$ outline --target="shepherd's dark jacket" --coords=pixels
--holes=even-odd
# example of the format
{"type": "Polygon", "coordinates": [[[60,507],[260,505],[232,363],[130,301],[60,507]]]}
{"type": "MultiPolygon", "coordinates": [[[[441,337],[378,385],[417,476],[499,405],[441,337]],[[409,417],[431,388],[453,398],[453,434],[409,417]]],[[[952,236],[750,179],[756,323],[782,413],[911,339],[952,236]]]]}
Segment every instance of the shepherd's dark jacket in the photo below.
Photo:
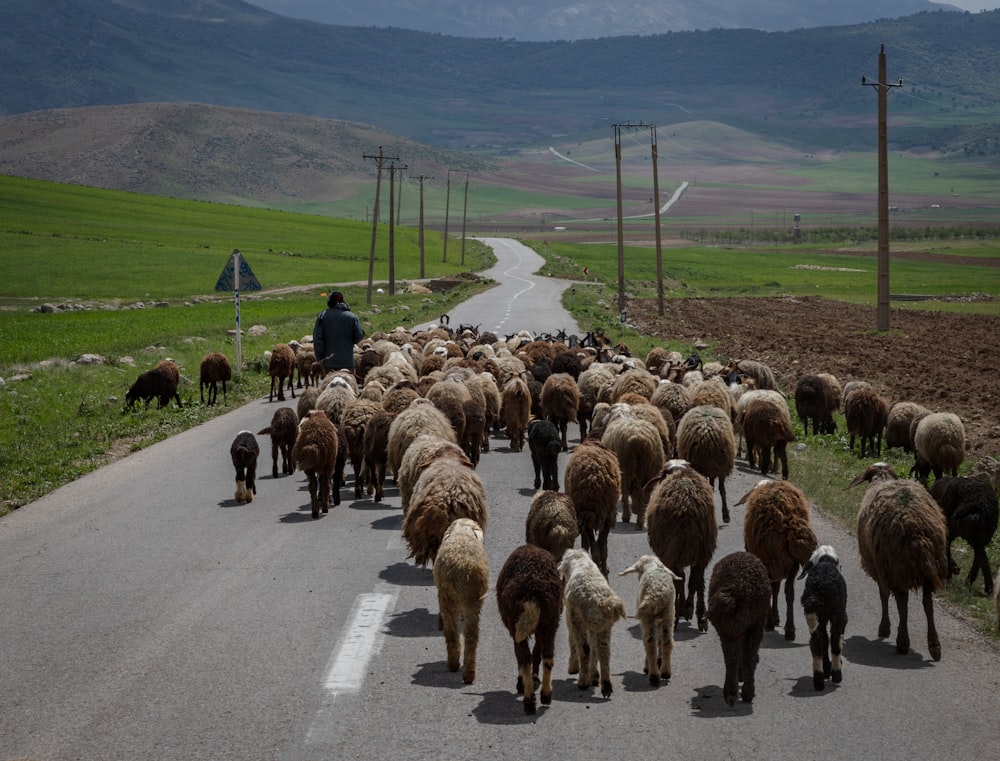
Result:
{"type": "Polygon", "coordinates": [[[314,349],[317,360],[321,362],[326,369],[354,369],[354,345],[366,335],[355,313],[348,310],[333,307],[325,310],[318,315],[313,332],[314,349]]]}

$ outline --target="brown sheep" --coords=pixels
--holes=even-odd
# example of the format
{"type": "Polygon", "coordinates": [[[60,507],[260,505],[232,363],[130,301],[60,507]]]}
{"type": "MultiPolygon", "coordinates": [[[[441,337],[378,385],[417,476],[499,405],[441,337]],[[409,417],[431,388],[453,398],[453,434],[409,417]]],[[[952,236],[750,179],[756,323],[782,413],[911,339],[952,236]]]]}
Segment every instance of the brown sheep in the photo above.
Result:
{"type": "Polygon", "coordinates": [[[291,475],[294,471],[292,452],[298,433],[298,421],[295,411],[290,407],[282,407],[275,410],[269,426],[259,431],[257,435],[267,435],[271,436],[272,470],[272,478],[278,478],[278,460],[280,452],[282,463],[281,472],[286,475],[291,475]]]}
{"type": "MultiPolygon", "coordinates": [[[[301,422],[298,436],[292,452],[293,460],[293,467],[297,467],[307,475],[312,515],[314,519],[319,518],[319,512],[328,513],[331,495],[331,482],[335,477],[338,454],[338,432],[325,413],[319,410],[312,410],[301,422]]],[[[340,500],[339,492],[340,483],[333,483],[334,504],[339,506],[340,500]]]]}
{"type": "Polygon", "coordinates": [[[202,359],[200,366],[200,389],[201,403],[205,403],[204,393],[206,386],[208,390],[208,406],[213,405],[217,402],[218,384],[221,383],[224,399],[226,401],[226,383],[232,379],[232,369],[226,356],[220,352],[211,352],[202,359]]]}
{"type": "Polygon", "coordinates": [[[710,405],[698,405],[687,411],[679,423],[677,430],[677,451],[680,457],[690,463],[698,472],[707,477],[711,486],[718,477],[722,509],[723,522],[728,523],[731,519],[726,497],[725,480],[735,467],[736,446],[733,426],[728,414],[717,407],[710,405]]]}
{"type": "Polygon", "coordinates": [[[617,508],[621,487],[622,479],[617,457],[597,440],[588,438],[575,448],[568,458],[564,474],[565,491],[572,501],[577,518],[582,548],[588,551],[606,576],[609,572],[607,552],[607,537],[617,521],[617,508]]]}
{"type": "Polygon", "coordinates": [[[444,439],[433,433],[422,433],[413,440],[403,455],[396,480],[400,495],[404,516],[408,509],[410,500],[417,481],[425,468],[432,463],[444,459],[450,459],[470,467],[472,464],[463,450],[457,443],[444,439]]]}
{"type": "Polygon", "coordinates": [[[365,427],[363,440],[364,446],[364,461],[367,474],[366,476],[369,492],[373,494],[373,501],[377,503],[382,501],[384,497],[384,483],[387,465],[389,432],[392,423],[396,416],[389,412],[381,410],[370,417],[365,427]]]}
{"type": "Polygon", "coordinates": [[[771,469],[772,450],[776,465],[780,462],[782,478],[787,480],[788,476],[787,444],[796,440],[787,404],[783,396],[777,391],[758,390],[742,411],[738,425],[746,436],[748,464],[753,467],[756,461],[762,475],[767,476],[771,469]]]}
{"type": "Polygon", "coordinates": [[[778,600],[781,582],[785,582],[786,615],[784,633],[785,640],[795,640],[795,628],[793,611],[795,602],[794,582],[800,570],[809,560],[819,543],[810,524],[809,506],[803,491],[787,481],[764,480],[757,483],[737,504],[746,504],[743,529],[745,549],[761,559],[767,570],[771,585],[771,605],[765,630],[773,630],[779,623],[778,600]]]}
{"type": "Polygon", "coordinates": [[[128,407],[132,408],[137,400],[142,399],[148,409],[149,401],[155,396],[158,400],[158,409],[168,406],[171,399],[175,399],[179,409],[183,406],[178,391],[180,376],[179,367],[171,361],[163,360],[155,367],[140,374],[126,393],[126,403],[128,407]]]}
{"type": "Polygon", "coordinates": [[[525,522],[525,542],[547,549],[556,561],[560,560],[565,550],[573,547],[579,534],[576,514],[571,499],[566,494],[550,490],[539,490],[533,497],[525,522]]]}
{"type": "Polygon", "coordinates": [[[890,448],[901,448],[908,453],[913,451],[913,440],[911,436],[911,425],[914,419],[918,415],[926,416],[930,412],[918,403],[906,401],[897,401],[892,404],[888,412],[885,436],[885,447],[890,448]]]}
{"type": "Polygon", "coordinates": [[[505,385],[502,392],[501,416],[504,422],[512,451],[517,452],[523,451],[526,433],[530,417],[531,407],[531,397],[527,384],[520,377],[513,377],[505,385]]]}
{"type": "Polygon", "coordinates": [[[888,418],[889,406],[887,402],[873,387],[864,386],[845,394],[844,407],[845,422],[850,435],[849,448],[852,452],[856,437],[860,437],[860,457],[864,458],[866,454],[879,455],[881,450],[882,433],[888,418]]]}
{"type": "Polygon", "coordinates": [[[256,491],[255,480],[259,448],[258,444],[251,431],[241,431],[237,435],[231,445],[230,452],[235,471],[236,488],[235,493],[235,500],[240,503],[247,502],[252,502],[256,491]]]}
{"type": "Polygon", "coordinates": [[[473,398],[462,405],[464,414],[465,424],[460,440],[474,467],[478,465],[481,453],[484,448],[484,442],[488,441],[485,407],[473,398]]]}
{"type": "Polygon", "coordinates": [[[794,402],[797,414],[803,425],[804,434],[808,436],[811,421],[814,435],[836,433],[836,424],[832,415],[839,410],[841,402],[839,383],[835,386],[830,382],[828,374],[807,374],[798,379],[794,395],[794,402]]]}
{"type": "Polygon", "coordinates": [[[542,417],[551,421],[558,426],[561,436],[562,451],[568,452],[567,427],[570,422],[576,423],[580,397],[579,390],[576,383],[570,375],[565,373],[554,373],[543,384],[540,395],[542,417]]]}
{"type": "Polygon", "coordinates": [[[273,401],[276,395],[278,401],[284,401],[284,387],[286,378],[292,399],[295,399],[293,380],[296,364],[295,354],[291,347],[283,342],[274,346],[269,360],[268,371],[271,381],[269,401],[273,401]]]}
{"type": "Polygon", "coordinates": [[[373,487],[368,481],[365,457],[365,430],[372,417],[381,411],[379,404],[370,400],[359,398],[344,410],[341,419],[341,430],[347,442],[348,452],[355,478],[355,499],[361,499],[366,486],[373,487]]]}
{"type": "Polygon", "coordinates": [[[404,410],[397,415],[390,426],[387,447],[387,468],[394,474],[398,474],[403,455],[411,443],[422,433],[432,433],[446,440],[457,442],[458,440],[452,425],[444,413],[440,410],[428,399],[416,399],[404,410]]]}

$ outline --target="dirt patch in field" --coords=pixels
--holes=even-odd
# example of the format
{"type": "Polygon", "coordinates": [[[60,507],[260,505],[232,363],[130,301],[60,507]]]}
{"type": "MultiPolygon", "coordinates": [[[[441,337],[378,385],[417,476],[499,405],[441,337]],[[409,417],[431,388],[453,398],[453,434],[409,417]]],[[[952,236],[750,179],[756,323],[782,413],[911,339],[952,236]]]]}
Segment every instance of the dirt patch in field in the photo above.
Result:
{"type": "Polygon", "coordinates": [[[1000,386],[994,374],[1000,365],[1000,316],[965,315],[913,310],[891,310],[889,332],[875,333],[876,309],[816,297],[786,298],[674,299],[665,301],[665,315],[658,316],[656,301],[629,302],[633,321],[639,332],[693,344],[697,340],[714,342],[719,356],[760,360],[773,368],[784,391],[792,393],[800,375],[830,371],[843,382],[855,379],[870,381],[890,402],[905,400],[917,402],[933,411],[951,411],[961,416],[966,426],[968,459],[977,459],[984,455],[1000,456],[1000,386]]]}

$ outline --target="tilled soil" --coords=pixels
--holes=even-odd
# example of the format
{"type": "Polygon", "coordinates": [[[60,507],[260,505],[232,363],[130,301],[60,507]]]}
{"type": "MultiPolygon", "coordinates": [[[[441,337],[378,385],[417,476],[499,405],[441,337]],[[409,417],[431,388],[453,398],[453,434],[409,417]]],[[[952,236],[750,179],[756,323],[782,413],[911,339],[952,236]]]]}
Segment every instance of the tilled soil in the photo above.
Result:
{"type": "Polygon", "coordinates": [[[843,383],[854,379],[870,381],[889,401],[914,401],[933,411],[955,412],[965,421],[968,460],[1000,453],[1000,316],[966,315],[914,310],[892,310],[889,332],[877,333],[875,308],[812,297],[784,297],[780,298],[675,299],[665,301],[665,314],[659,317],[655,300],[630,303],[632,321],[640,332],[694,345],[697,340],[713,343],[719,356],[762,361],[773,369],[784,392],[791,394],[800,375],[822,372],[832,373],[843,383]]]}

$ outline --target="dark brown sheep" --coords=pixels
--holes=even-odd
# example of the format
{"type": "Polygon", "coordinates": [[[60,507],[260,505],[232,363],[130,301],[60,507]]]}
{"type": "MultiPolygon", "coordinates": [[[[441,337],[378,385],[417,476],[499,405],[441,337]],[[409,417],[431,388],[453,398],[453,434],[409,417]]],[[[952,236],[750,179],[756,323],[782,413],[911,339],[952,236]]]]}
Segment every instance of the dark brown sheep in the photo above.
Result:
{"type": "Polygon", "coordinates": [[[588,551],[605,576],[609,574],[607,543],[610,530],[615,526],[622,479],[617,457],[598,440],[586,439],[569,455],[564,474],[565,491],[572,501],[576,513],[582,548],[588,551]]]}
{"type": "MultiPolygon", "coordinates": [[[[338,454],[338,435],[335,427],[323,411],[313,410],[300,422],[299,435],[293,448],[293,464],[306,473],[309,488],[312,518],[318,518],[320,512],[327,513],[329,509],[331,486],[336,466],[338,454]]],[[[339,484],[335,484],[334,503],[339,504],[339,484]]]]}
{"type": "Polygon", "coordinates": [[[226,356],[220,352],[211,352],[202,359],[200,366],[200,389],[201,403],[205,403],[204,391],[208,387],[208,406],[217,403],[218,386],[221,382],[224,399],[226,401],[226,383],[232,379],[232,369],[226,356]]]}
{"type": "Polygon", "coordinates": [[[965,540],[973,550],[974,556],[966,582],[971,586],[980,570],[983,574],[985,596],[992,596],[994,584],[986,551],[997,529],[998,523],[998,499],[992,486],[986,479],[965,477],[944,477],[936,480],[929,491],[944,513],[947,522],[948,536],[947,549],[949,569],[949,577],[956,575],[960,570],[951,553],[952,542],[957,538],[965,540]]]}
{"type": "Polygon", "coordinates": [[[296,360],[294,351],[288,344],[280,343],[274,346],[269,360],[268,371],[271,381],[269,397],[269,402],[274,400],[276,395],[278,401],[284,401],[284,387],[286,379],[292,398],[295,399],[293,377],[296,367],[296,360]]]}
{"type": "Polygon", "coordinates": [[[252,502],[256,491],[255,480],[257,463],[259,452],[259,446],[252,432],[244,430],[238,433],[231,445],[230,452],[235,471],[236,488],[235,493],[235,500],[240,503],[247,502],[252,502]]]}
{"type": "Polygon", "coordinates": [[[278,478],[278,465],[279,452],[282,460],[281,473],[287,475],[294,473],[294,465],[292,457],[292,452],[298,433],[298,420],[295,411],[290,407],[281,407],[274,412],[269,426],[259,431],[257,435],[269,435],[271,439],[272,469],[272,478],[278,478]]]}
{"type": "Polygon", "coordinates": [[[156,397],[158,401],[158,408],[166,407],[172,398],[176,400],[178,408],[183,407],[178,391],[180,376],[179,367],[173,362],[165,359],[152,369],[141,373],[126,394],[126,405],[131,408],[137,400],[142,399],[147,409],[151,399],[156,397]]]}
{"type": "Polygon", "coordinates": [[[883,431],[886,425],[889,409],[888,403],[872,386],[863,386],[845,395],[844,412],[847,429],[850,435],[849,447],[852,452],[856,437],[860,439],[860,457],[865,458],[869,454],[876,456],[880,454],[883,431]]]}
{"type": "Polygon", "coordinates": [[[839,384],[835,387],[825,375],[811,374],[800,377],[796,385],[794,400],[796,412],[803,424],[804,434],[808,436],[811,422],[814,435],[835,433],[837,427],[832,414],[839,410],[841,402],[841,396],[839,384]]]}

